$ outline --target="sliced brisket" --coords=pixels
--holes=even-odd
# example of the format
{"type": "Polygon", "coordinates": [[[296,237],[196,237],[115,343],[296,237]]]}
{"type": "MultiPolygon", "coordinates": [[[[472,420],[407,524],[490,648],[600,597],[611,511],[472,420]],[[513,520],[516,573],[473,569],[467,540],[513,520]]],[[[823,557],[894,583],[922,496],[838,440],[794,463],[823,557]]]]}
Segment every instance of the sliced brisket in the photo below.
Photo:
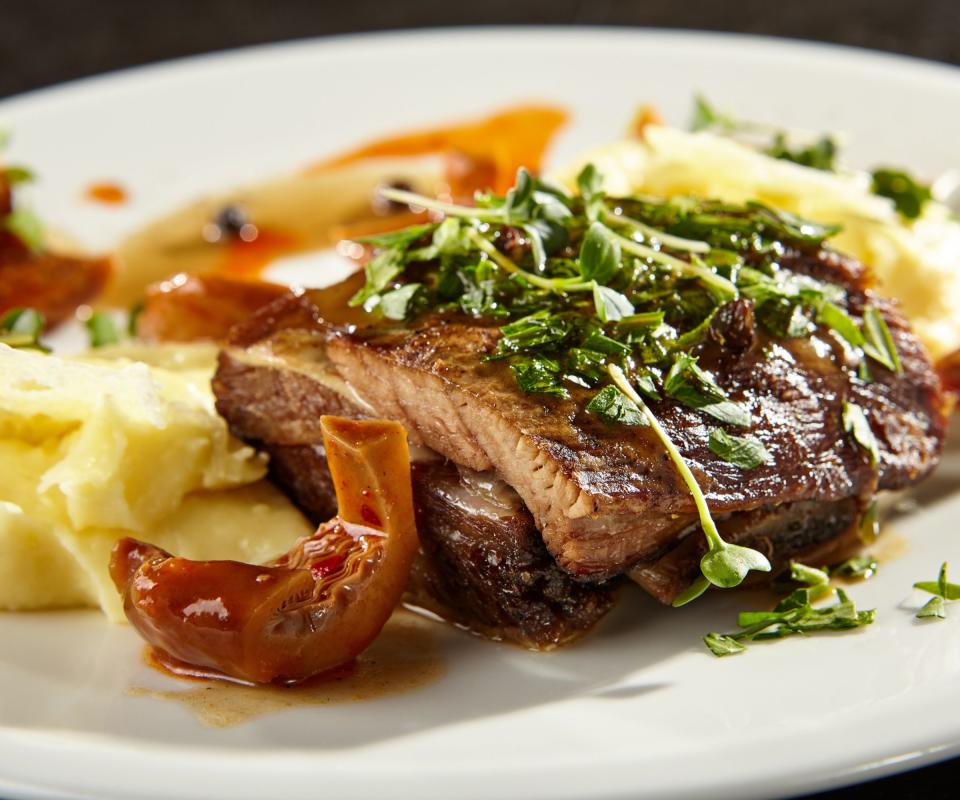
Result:
{"type": "MultiPolygon", "coordinates": [[[[516,490],[557,564],[579,580],[601,581],[635,566],[635,578],[661,600],[670,600],[694,572],[701,536],[682,536],[695,528],[696,512],[692,499],[651,428],[605,424],[584,410],[591,392],[574,388],[567,399],[522,393],[505,362],[484,360],[497,347],[499,329],[465,319],[426,318],[404,326],[361,327],[339,318],[328,289],[279,299],[234,330],[215,383],[219,409],[239,435],[276,451],[312,442],[320,413],[354,413],[402,420],[413,441],[472,471],[494,472],[516,490]],[[253,370],[242,390],[236,387],[244,370],[253,370]]],[[[651,405],[702,486],[712,511],[734,538],[765,545],[773,556],[813,552],[848,532],[860,510],[877,489],[898,489],[925,476],[937,463],[945,431],[942,394],[924,350],[893,305],[871,294],[859,264],[831,252],[785,252],[781,263],[795,272],[831,280],[847,290],[849,314],[858,321],[867,303],[879,307],[890,329],[904,369],[899,375],[871,362],[872,382],[851,378],[851,354],[837,334],[822,331],[798,338],[773,340],[753,319],[750,303],[736,300],[722,309],[695,355],[732,399],[750,407],[753,427],[736,432],[760,439],[774,460],[746,473],[712,454],[706,443],[715,421],[668,398],[651,405]],[[842,428],[843,403],[854,402],[865,410],[880,447],[879,465],[842,428]]],[[[297,478],[296,457],[278,458],[274,469],[304,505],[312,489],[297,478]]],[[[342,299],[352,287],[339,285],[333,293],[342,299]]],[[[452,577],[458,571],[446,563],[444,573],[452,577]]]]}

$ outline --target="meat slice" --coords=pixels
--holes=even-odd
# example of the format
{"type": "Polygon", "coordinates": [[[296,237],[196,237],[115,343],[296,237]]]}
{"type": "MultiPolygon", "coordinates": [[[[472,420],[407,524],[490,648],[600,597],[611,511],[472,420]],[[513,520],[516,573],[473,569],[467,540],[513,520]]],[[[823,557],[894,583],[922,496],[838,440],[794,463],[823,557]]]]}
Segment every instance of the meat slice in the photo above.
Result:
{"type": "MultiPolygon", "coordinates": [[[[764,582],[788,569],[791,560],[818,565],[834,565],[853,555],[864,544],[859,533],[863,504],[855,499],[849,498],[833,502],[800,501],[782,506],[768,506],[734,514],[718,521],[718,528],[725,541],[750,547],[764,554],[772,564],[771,574],[753,573],[748,579],[751,583],[764,582]]],[[[655,560],[637,565],[629,572],[630,577],[646,591],[662,602],[669,603],[699,575],[699,563],[706,550],[705,540],[691,529],[655,560]]]]}
{"type": "MultiPolygon", "coordinates": [[[[487,637],[508,640],[541,650],[570,641],[588,631],[613,605],[615,583],[581,585],[560,569],[545,547],[533,519],[514,490],[496,478],[462,469],[422,448],[413,448],[413,484],[421,549],[412,571],[405,600],[487,637]]],[[[361,418],[371,411],[353,398],[309,331],[295,328],[274,340],[275,350],[268,356],[261,348],[222,353],[215,385],[219,409],[235,433],[269,453],[272,477],[313,520],[327,519],[337,506],[327,466],[319,429],[320,414],[333,413],[361,418]],[[284,359],[283,353],[311,354],[308,360],[284,359]]]]}
{"type": "MultiPolygon", "coordinates": [[[[215,387],[221,411],[242,436],[277,445],[302,443],[320,413],[343,413],[337,404],[347,402],[365,414],[401,420],[413,440],[450,461],[476,471],[496,473],[518,493],[557,564],[580,581],[602,581],[640,564],[635,574],[661,599],[671,599],[679,579],[654,584],[657,569],[676,576],[688,574],[672,564],[694,560],[700,536],[680,545],[697,520],[693,500],[652,429],[603,423],[584,409],[592,392],[573,388],[568,399],[521,393],[507,364],[485,359],[497,348],[499,329],[461,318],[428,317],[403,326],[364,326],[331,318],[331,296],[345,297],[344,286],[279,299],[233,331],[215,387]],[[275,410],[253,421],[241,404],[229,402],[230,389],[223,375],[242,366],[280,370],[263,379],[263,403],[275,410]],[[309,396],[300,382],[326,387],[309,396]]],[[[835,253],[786,251],[780,263],[795,272],[840,283],[847,291],[849,315],[859,320],[868,303],[878,307],[889,326],[904,369],[899,375],[871,362],[872,382],[851,379],[850,354],[840,337],[825,330],[793,339],[773,339],[753,321],[750,303],[735,301],[722,308],[695,354],[733,399],[750,408],[753,427],[738,432],[761,440],[774,460],[747,473],[714,455],[707,445],[711,419],[668,398],[651,405],[699,482],[715,517],[740,530],[739,536],[797,553],[794,517],[803,520],[808,539],[818,525],[830,535],[807,544],[811,547],[842,536],[849,526],[820,524],[831,509],[861,509],[877,489],[897,489],[922,478],[937,464],[945,431],[942,393],[924,350],[893,305],[870,293],[862,266],[835,253]],[[867,453],[842,427],[843,406],[850,401],[865,409],[880,449],[879,463],[873,466],[867,453]]]]}

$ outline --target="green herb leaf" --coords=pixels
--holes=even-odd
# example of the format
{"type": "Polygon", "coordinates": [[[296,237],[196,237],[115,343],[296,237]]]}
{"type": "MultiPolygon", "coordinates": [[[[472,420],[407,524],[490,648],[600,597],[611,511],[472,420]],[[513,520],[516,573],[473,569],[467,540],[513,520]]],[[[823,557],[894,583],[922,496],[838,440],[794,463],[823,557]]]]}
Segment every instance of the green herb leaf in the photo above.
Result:
{"type": "Polygon", "coordinates": [[[393,281],[404,271],[404,250],[398,246],[392,246],[384,249],[367,262],[364,268],[366,279],[365,285],[348,301],[351,307],[361,306],[376,297],[393,281]]]}
{"type": "Polygon", "coordinates": [[[879,459],[879,446],[864,412],[858,405],[845,401],[842,408],[842,421],[844,430],[852,435],[855,441],[868,453],[871,465],[877,466],[879,459]]]}
{"type": "Polygon", "coordinates": [[[925,206],[933,197],[930,188],[918,182],[906,172],[885,168],[875,170],[872,174],[872,193],[891,199],[900,215],[906,219],[915,219],[921,215],[925,206]]]}
{"type": "MultiPolygon", "coordinates": [[[[607,234],[607,228],[599,222],[594,222],[589,227],[583,241],[579,257],[580,274],[586,280],[592,280],[602,284],[607,284],[619,269],[621,254],[619,244],[607,234]]],[[[632,306],[629,313],[633,313],[632,306]]]]}
{"type": "Polygon", "coordinates": [[[831,570],[831,574],[850,578],[867,579],[873,576],[876,572],[879,566],[877,560],[873,557],[869,555],[864,555],[855,557],[849,559],[831,570]]]}
{"type": "Polygon", "coordinates": [[[890,370],[898,374],[902,374],[902,366],[890,331],[882,315],[875,306],[870,305],[865,308],[863,318],[863,336],[864,340],[863,349],[868,356],[890,370]]]}
{"type": "Polygon", "coordinates": [[[30,211],[24,208],[16,208],[0,220],[4,228],[15,236],[29,249],[35,252],[41,250],[43,243],[43,228],[39,218],[30,211]]]}
{"type": "Polygon", "coordinates": [[[145,306],[144,300],[139,300],[130,307],[128,312],[127,327],[127,335],[132,338],[136,338],[139,319],[144,310],[145,306]]]}
{"type": "Polygon", "coordinates": [[[527,168],[519,167],[514,185],[507,193],[503,207],[507,222],[513,222],[519,217],[525,218],[529,216],[528,208],[533,196],[534,188],[534,181],[527,168]]]}
{"type": "Polygon", "coordinates": [[[811,586],[829,585],[829,574],[825,571],[808,566],[791,560],[791,578],[796,581],[811,586]]]}
{"type": "Polygon", "coordinates": [[[603,322],[616,321],[634,313],[635,309],[628,299],[622,294],[608,287],[593,281],[593,298],[597,316],[603,322]]]}
{"type": "Polygon", "coordinates": [[[835,331],[853,347],[861,347],[864,343],[864,337],[854,320],[839,306],[826,300],[819,307],[817,313],[817,322],[826,326],[835,331]]]}
{"type": "Polygon", "coordinates": [[[694,99],[694,106],[689,128],[695,132],[705,130],[716,130],[723,133],[730,133],[742,128],[741,123],[729,114],[723,113],[713,107],[702,94],[695,94],[694,99]]]}
{"type": "Polygon", "coordinates": [[[652,311],[626,316],[617,321],[617,330],[622,331],[645,330],[651,331],[655,330],[664,324],[665,313],[662,311],[652,311]]]}
{"type": "Polygon", "coordinates": [[[584,212],[588,220],[594,222],[598,220],[602,211],[604,195],[602,188],[602,177],[596,169],[593,164],[587,164],[577,176],[577,185],[584,204],[584,212]]]}
{"type": "Polygon", "coordinates": [[[611,338],[599,332],[592,332],[583,343],[585,348],[591,350],[618,358],[622,358],[630,354],[631,348],[627,345],[621,342],[611,338]]]}
{"type": "Polygon", "coordinates": [[[801,218],[783,210],[778,210],[757,201],[751,201],[746,204],[747,208],[754,210],[764,217],[768,227],[786,239],[811,244],[818,244],[842,231],[842,226],[816,223],[801,218]]]}
{"type": "Polygon", "coordinates": [[[929,618],[942,619],[946,618],[946,613],[944,599],[939,596],[934,596],[917,612],[916,617],[919,619],[927,619],[929,618]]]}
{"type": "Polygon", "coordinates": [[[960,600],[960,585],[947,581],[947,570],[948,566],[945,561],[941,567],[937,581],[930,581],[918,582],[914,584],[914,588],[939,596],[947,600],[960,600]]]}
{"type": "Polygon", "coordinates": [[[0,319],[0,343],[13,348],[30,349],[35,349],[48,352],[48,348],[40,344],[39,338],[43,331],[45,324],[44,316],[40,311],[30,308],[14,308],[6,312],[0,319]]]}
{"type": "Polygon", "coordinates": [[[837,147],[835,141],[829,136],[822,136],[809,146],[790,149],[784,132],[779,132],[775,134],[773,142],[767,150],[767,154],[777,159],[786,160],[808,167],[825,171],[833,171],[835,167],[835,158],[837,154],[837,147]]]}
{"type": "Polygon", "coordinates": [[[813,600],[833,591],[827,583],[820,582],[827,576],[821,571],[797,565],[800,569],[794,572],[811,581],[819,581],[815,585],[795,591],[781,601],[773,611],[753,611],[741,612],[738,616],[738,624],[741,630],[725,634],[710,634],[711,642],[705,641],[709,649],[716,655],[725,655],[730,646],[724,641],[728,639],[742,646],[744,642],[780,639],[795,635],[808,635],[821,632],[850,630],[872,624],[876,613],[872,610],[859,611],[842,589],[836,590],[837,602],[829,606],[817,608],[812,605],[813,600]],[[711,644],[720,641],[718,653],[711,644]]]}
{"type": "Polygon", "coordinates": [[[735,639],[728,635],[714,633],[710,633],[705,636],[703,640],[706,645],[715,656],[722,657],[745,652],[747,648],[735,639]]]}
{"type": "Polygon", "coordinates": [[[688,354],[679,354],[675,359],[664,382],[663,389],[666,394],[687,406],[707,414],[727,424],[743,427],[749,427],[751,423],[750,411],[744,406],[726,399],[726,393],[696,364],[696,359],[688,354]]]}
{"type": "Polygon", "coordinates": [[[92,347],[96,348],[112,344],[119,342],[120,337],[115,323],[113,319],[109,314],[102,312],[94,312],[85,323],[90,336],[90,342],[92,347]]]}
{"type": "Polygon", "coordinates": [[[671,345],[676,349],[685,349],[690,348],[702,342],[709,330],[719,308],[719,307],[712,309],[703,320],[688,332],[678,337],[671,345]]]}
{"type": "Polygon", "coordinates": [[[701,574],[683,591],[673,600],[671,605],[676,608],[681,607],[700,597],[712,584],[706,577],[701,574]]]}
{"type": "Polygon", "coordinates": [[[750,470],[764,464],[773,464],[773,458],[761,442],[754,438],[742,437],[729,434],[722,429],[717,428],[710,431],[708,443],[709,449],[723,461],[734,464],[744,470],[750,470]]]}
{"type": "Polygon", "coordinates": [[[723,588],[731,588],[740,584],[751,570],[762,571],[769,571],[771,567],[769,562],[765,556],[753,549],[725,542],[725,547],[711,550],[704,555],[700,563],[701,572],[713,585],[723,588]]]}
{"type": "Polygon", "coordinates": [[[2,170],[7,183],[12,186],[33,181],[35,177],[34,173],[29,169],[25,167],[17,165],[9,165],[2,170]]]}
{"type": "Polygon", "coordinates": [[[607,386],[596,393],[587,406],[587,410],[608,422],[638,426],[646,425],[647,421],[637,404],[615,386],[607,386]]]}
{"type": "Polygon", "coordinates": [[[498,343],[498,349],[494,358],[515,353],[527,352],[550,345],[557,345],[571,333],[572,326],[569,320],[544,310],[520,319],[501,328],[501,338],[498,343]]]}
{"type": "MultiPolygon", "coordinates": [[[[466,234],[463,221],[455,217],[447,217],[437,226],[418,226],[422,229],[434,228],[431,239],[431,243],[425,247],[409,251],[405,260],[428,261],[446,255],[466,255],[470,253],[472,248],[472,242],[466,234]]],[[[406,241],[401,239],[389,246],[398,247],[408,247],[425,236],[427,229],[422,235],[406,241]]]]}
{"type": "Polygon", "coordinates": [[[511,366],[520,388],[526,393],[536,393],[563,398],[569,395],[560,383],[559,374],[561,367],[557,361],[540,357],[528,357],[514,361],[511,366]]]}
{"type": "Polygon", "coordinates": [[[404,248],[411,245],[436,229],[438,225],[431,223],[410,226],[402,229],[375,234],[355,239],[357,243],[365,244],[380,248],[404,248]]]}
{"type": "Polygon", "coordinates": [[[410,283],[385,293],[380,296],[379,308],[385,318],[393,320],[405,320],[409,315],[410,309],[416,295],[423,286],[419,283],[410,283]]]}
{"type": "Polygon", "coordinates": [[[687,404],[697,407],[713,402],[726,399],[727,394],[709,375],[698,366],[696,357],[682,352],[676,356],[664,382],[664,390],[667,395],[687,404]]]}

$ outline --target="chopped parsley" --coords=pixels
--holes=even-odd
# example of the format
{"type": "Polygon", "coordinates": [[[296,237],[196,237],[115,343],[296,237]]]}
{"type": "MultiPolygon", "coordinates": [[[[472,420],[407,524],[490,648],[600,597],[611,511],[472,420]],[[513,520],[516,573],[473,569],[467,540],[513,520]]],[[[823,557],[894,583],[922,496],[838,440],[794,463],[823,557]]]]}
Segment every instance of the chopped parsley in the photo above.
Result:
{"type": "Polygon", "coordinates": [[[745,643],[780,639],[796,635],[808,635],[826,632],[856,629],[874,623],[875,610],[858,610],[843,589],[830,587],[828,573],[801,564],[791,563],[791,577],[804,585],[780,601],[772,611],[748,611],[739,613],[737,623],[740,630],[729,633],[709,633],[704,638],[705,645],[717,657],[743,653],[747,648],[745,643]],[[826,606],[813,606],[815,601],[835,594],[836,602],[826,606]]]}

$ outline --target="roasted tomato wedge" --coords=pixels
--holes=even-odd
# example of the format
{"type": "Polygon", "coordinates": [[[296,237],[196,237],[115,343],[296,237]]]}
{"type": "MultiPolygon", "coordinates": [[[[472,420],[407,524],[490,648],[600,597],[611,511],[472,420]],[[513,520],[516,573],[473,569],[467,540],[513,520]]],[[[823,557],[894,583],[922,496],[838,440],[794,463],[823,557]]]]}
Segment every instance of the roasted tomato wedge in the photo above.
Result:
{"type": "Polygon", "coordinates": [[[111,576],[124,598],[126,616],[148,642],[179,661],[252,683],[298,682],[351,661],[375,639],[400,600],[417,545],[406,434],[398,422],[356,421],[327,416],[321,419],[325,449],[338,498],[339,515],[296,544],[290,552],[264,567],[229,561],[198,562],[175,557],[151,545],[127,538],[116,543],[110,564],[111,576]]]}

